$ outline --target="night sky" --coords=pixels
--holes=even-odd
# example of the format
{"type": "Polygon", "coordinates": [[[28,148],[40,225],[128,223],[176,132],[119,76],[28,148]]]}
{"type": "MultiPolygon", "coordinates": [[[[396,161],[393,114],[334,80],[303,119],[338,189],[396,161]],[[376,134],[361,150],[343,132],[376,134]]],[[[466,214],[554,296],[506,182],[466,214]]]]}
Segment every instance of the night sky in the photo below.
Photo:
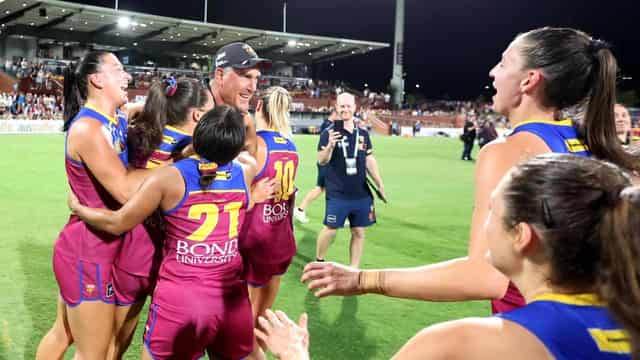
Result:
{"type": "MultiPolygon", "coordinates": [[[[634,78],[621,84],[622,88],[640,87],[640,0],[579,1],[565,0],[406,0],[405,54],[406,92],[416,92],[416,83],[421,84],[419,92],[430,98],[474,99],[491,83],[487,73],[516,34],[544,25],[576,27],[612,43],[623,74],[634,78]]],[[[288,0],[288,32],[393,43],[395,0],[288,0]]],[[[218,23],[282,31],[282,0],[247,0],[229,1],[209,0],[208,21],[218,23]]],[[[384,90],[391,76],[392,50],[388,49],[337,61],[333,68],[326,64],[316,70],[323,79],[343,79],[361,88],[366,83],[375,90],[384,90]]],[[[203,0],[120,0],[119,8],[127,10],[202,21],[203,0]]],[[[113,7],[114,1],[92,0],[88,1],[75,1],[93,5],[113,7]]]]}

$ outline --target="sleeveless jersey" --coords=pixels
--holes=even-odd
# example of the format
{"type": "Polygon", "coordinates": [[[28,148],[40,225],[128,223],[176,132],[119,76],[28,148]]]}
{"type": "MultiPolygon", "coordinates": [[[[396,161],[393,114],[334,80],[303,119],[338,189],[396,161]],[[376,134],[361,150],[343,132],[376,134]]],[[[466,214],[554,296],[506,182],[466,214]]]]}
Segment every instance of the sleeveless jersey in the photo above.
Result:
{"type": "MultiPolygon", "coordinates": [[[[56,242],[55,251],[65,256],[87,261],[106,264],[113,262],[119,250],[121,237],[112,235],[95,230],[89,227],[75,215],[71,215],[68,222],[64,227],[56,242]]],[[[86,166],[82,162],[74,160],[70,157],[66,149],[68,138],[68,132],[65,141],[65,166],[69,184],[71,189],[81,204],[94,208],[106,208],[114,210],[121,206],[99,182],[86,166]]],[[[92,108],[84,106],[70,123],[70,129],[79,118],[90,118],[98,120],[102,125],[103,132],[110,138],[112,146],[125,168],[128,164],[128,156],[126,144],[127,121],[123,113],[117,111],[116,118],[110,117],[92,108]]]]}
{"type": "Polygon", "coordinates": [[[166,163],[172,159],[175,154],[180,152],[192,142],[192,135],[169,125],[166,125],[163,130],[162,140],[159,146],[151,154],[144,167],[148,169],[157,167],[166,163]]]}
{"type": "Polygon", "coordinates": [[[200,173],[198,164],[211,164],[202,159],[191,157],[173,164],[180,171],[185,183],[185,195],[176,207],[165,212],[166,234],[163,250],[163,258],[159,273],[159,281],[169,281],[182,284],[191,282],[196,286],[210,288],[227,288],[242,284],[241,276],[243,267],[241,255],[238,251],[238,233],[243,223],[250,196],[241,165],[235,161],[217,168],[216,177],[210,186],[202,190],[199,184],[200,173]]]}
{"type": "Polygon", "coordinates": [[[247,212],[247,218],[242,228],[240,245],[243,255],[247,255],[250,261],[271,264],[288,260],[295,255],[296,249],[292,220],[292,211],[294,207],[294,195],[296,190],[294,184],[299,160],[296,148],[293,142],[275,131],[257,131],[257,136],[263,139],[266,145],[266,155],[265,166],[255,178],[254,183],[266,178],[277,179],[279,184],[277,188],[275,198],[262,203],[255,204],[253,208],[247,212]]]}
{"type": "MultiPolygon", "coordinates": [[[[120,253],[116,261],[116,265],[121,269],[131,274],[141,276],[149,276],[153,270],[154,264],[154,257],[156,253],[156,245],[159,245],[164,237],[164,233],[161,228],[162,217],[158,214],[154,213],[150,218],[152,220],[138,225],[128,232],[123,235],[120,253]]],[[[162,140],[158,148],[154,150],[148,159],[140,159],[135,166],[148,169],[154,168],[167,163],[172,160],[173,155],[181,151],[192,142],[192,136],[181,130],[168,125],[163,129],[162,140]]]]}
{"type": "Polygon", "coordinates": [[[631,346],[628,335],[613,319],[607,308],[599,302],[594,294],[565,295],[557,294],[545,294],[538,297],[527,306],[508,312],[497,315],[501,318],[514,322],[525,328],[537,337],[557,360],[572,359],[590,360],[588,359],[617,360],[630,359],[631,346]]]}
{"type": "MultiPolygon", "coordinates": [[[[590,153],[584,143],[578,138],[578,134],[570,119],[558,121],[527,121],[516,125],[509,136],[512,136],[518,133],[527,132],[534,134],[544,141],[553,153],[568,153],[580,156],[590,157],[590,153]]],[[[513,283],[510,283],[506,293],[502,299],[496,300],[492,300],[492,311],[494,314],[510,310],[524,306],[526,302],[517,288],[513,283]]]]}
{"type": "Polygon", "coordinates": [[[515,126],[509,137],[521,132],[529,132],[534,134],[544,141],[553,153],[568,153],[586,157],[590,156],[589,151],[583,141],[579,139],[577,131],[570,119],[558,121],[529,121],[523,122],[515,126]]]}

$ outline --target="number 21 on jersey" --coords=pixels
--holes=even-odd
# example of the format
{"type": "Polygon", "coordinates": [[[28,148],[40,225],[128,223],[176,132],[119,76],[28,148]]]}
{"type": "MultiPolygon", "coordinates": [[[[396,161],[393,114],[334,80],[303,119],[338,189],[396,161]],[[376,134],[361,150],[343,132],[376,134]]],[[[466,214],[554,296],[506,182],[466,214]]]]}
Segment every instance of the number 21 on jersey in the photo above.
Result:
{"type": "MultiPolygon", "coordinates": [[[[217,204],[208,203],[206,204],[196,204],[190,207],[188,213],[189,219],[200,220],[204,215],[204,221],[197,230],[187,237],[188,240],[195,241],[204,241],[216,228],[219,222],[220,210],[217,204]]],[[[229,238],[234,238],[238,236],[238,229],[239,211],[242,206],[242,202],[230,202],[223,206],[223,212],[228,213],[229,215],[229,221],[228,234],[229,238]]]]}

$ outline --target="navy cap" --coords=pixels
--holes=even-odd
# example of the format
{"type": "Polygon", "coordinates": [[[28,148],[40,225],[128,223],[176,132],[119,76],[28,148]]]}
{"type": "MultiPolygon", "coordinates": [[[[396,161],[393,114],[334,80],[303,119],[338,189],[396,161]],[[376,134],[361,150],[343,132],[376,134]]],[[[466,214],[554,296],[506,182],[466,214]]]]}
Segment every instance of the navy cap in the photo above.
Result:
{"type": "Polygon", "coordinates": [[[257,53],[253,49],[252,47],[247,44],[239,42],[235,42],[226,45],[219,49],[215,58],[215,67],[220,68],[231,67],[235,69],[245,69],[255,67],[270,68],[272,64],[271,60],[258,57],[257,53]]]}

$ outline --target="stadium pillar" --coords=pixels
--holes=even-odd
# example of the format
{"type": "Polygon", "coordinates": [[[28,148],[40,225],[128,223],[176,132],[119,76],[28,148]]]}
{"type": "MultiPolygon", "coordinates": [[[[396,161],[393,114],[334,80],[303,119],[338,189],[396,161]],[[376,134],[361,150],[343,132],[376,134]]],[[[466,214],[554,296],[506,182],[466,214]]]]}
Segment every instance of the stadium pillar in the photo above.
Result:
{"type": "Polygon", "coordinates": [[[204,0],[204,7],[203,22],[206,23],[207,23],[208,1],[209,0],[204,0]]]}
{"type": "Polygon", "coordinates": [[[284,0],[283,7],[283,32],[286,33],[287,17],[287,2],[288,1],[284,0]]]}
{"type": "Polygon", "coordinates": [[[395,108],[399,108],[402,104],[404,96],[403,61],[404,42],[405,0],[396,0],[396,7],[394,48],[394,52],[392,73],[392,77],[390,85],[392,89],[392,101],[395,108]]]}

